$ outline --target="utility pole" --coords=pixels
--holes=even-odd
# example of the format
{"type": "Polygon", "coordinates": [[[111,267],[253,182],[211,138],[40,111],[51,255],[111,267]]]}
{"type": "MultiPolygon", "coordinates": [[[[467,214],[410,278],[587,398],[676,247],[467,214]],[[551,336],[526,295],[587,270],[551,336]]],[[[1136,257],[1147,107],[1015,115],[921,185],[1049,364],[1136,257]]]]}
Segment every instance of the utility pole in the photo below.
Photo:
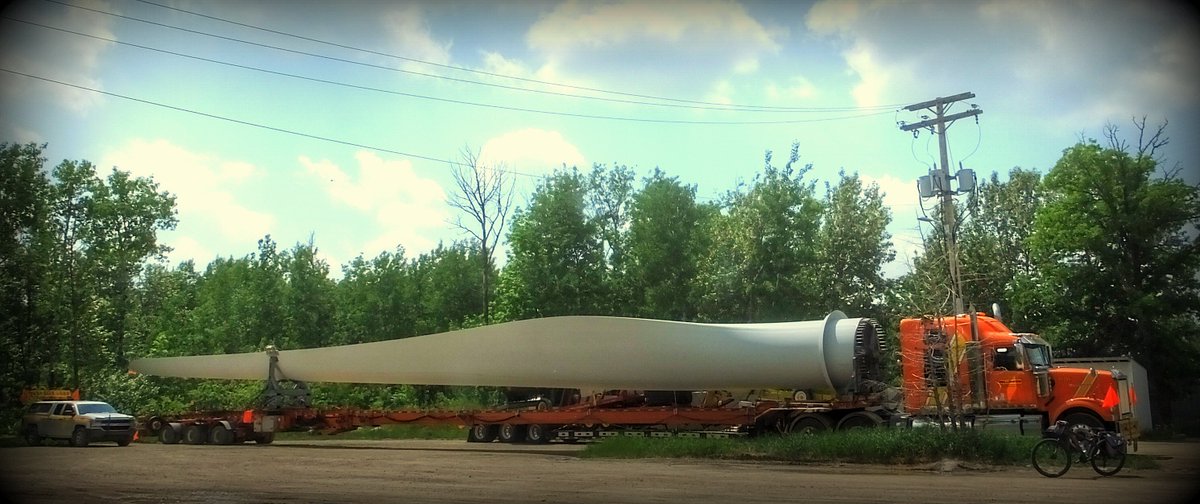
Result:
{"type": "Polygon", "coordinates": [[[939,143],[941,167],[920,178],[918,185],[921,198],[938,196],[942,198],[941,207],[954,310],[955,315],[963,313],[964,309],[956,240],[956,212],[953,198],[955,194],[974,191],[975,180],[974,171],[961,169],[954,177],[950,176],[946,130],[953,121],[964,118],[977,116],[984,111],[973,104],[971,110],[947,115],[950,104],[975,97],[975,93],[967,92],[947,97],[943,97],[907,106],[903,110],[914,111],[925,109],[933,113],[935,117],[922,116],[922,122],[910,124],[901,123],[900,129],[904,131],[912,131],[915,137],[920,129],[927,129],[938,135],[939,143]],[[958,190],[951,190],[950,179],[958,179],[958,190]]]}

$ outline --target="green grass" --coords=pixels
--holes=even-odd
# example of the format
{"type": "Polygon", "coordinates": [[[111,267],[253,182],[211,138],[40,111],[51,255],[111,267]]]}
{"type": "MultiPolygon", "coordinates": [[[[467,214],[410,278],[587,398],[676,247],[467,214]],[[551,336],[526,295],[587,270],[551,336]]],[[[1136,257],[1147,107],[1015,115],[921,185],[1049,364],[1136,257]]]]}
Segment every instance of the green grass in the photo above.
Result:
{"type": "Polygon", "coordinates": [[[355,430],[327,436],[318,433],[296,432],[281,432],[276,435],[276,440],[313,440],[313,438],[335,440],[379,440],[402,439],[437,439],[466,440],[466,431],[456,426],[448,425],[390,425],[379,427],[366,427],[355,430]]]}
{"type": "MultiPolygon", "coordinates": [[[[944,432],[934,429],[872,429],[829,433],[811,436],[766,437],[746,439],[639,438],[627,437],[610,438],[587,446],[581,456],[589,458],[697,458],[739,460],[762,460],[811,463],[923,464],[948,459],[991,465],[1028,465],[1032,447],[1040,438],[1029,436],[1018,436],[985,431],[944,432]]],[[[1130,454],[1127,468],[1157,468],[1158,464],[1150,457],[1130,454]]]]}

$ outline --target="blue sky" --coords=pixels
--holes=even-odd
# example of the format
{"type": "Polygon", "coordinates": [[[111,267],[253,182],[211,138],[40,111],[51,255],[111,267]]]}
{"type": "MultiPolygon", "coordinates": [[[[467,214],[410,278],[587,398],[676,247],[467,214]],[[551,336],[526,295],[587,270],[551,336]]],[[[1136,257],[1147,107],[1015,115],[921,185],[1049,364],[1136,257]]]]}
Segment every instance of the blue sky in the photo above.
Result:
{"type": "Polygon", "coordinates": [[[985,175],[1017,166],[1045,171],[1080,137],[1099,138],[1106,122],[1133,133],[1132,116],[1171,121],[1165,158],[1196,184],[1200,45],[1196,8],[1178,2],[1038,1],[922,2],[836,1],[798,2],[483,2],[216,2],[156,0],[19,0],[4,7],[0,43],[0,142],[47,142],[50,163],[77,158],[151,177],[178,198],[179,226],[159,237],[172,248],[171,264],[192,257],[202,266],[217,256],[244,256],[268,233],[284,247],[313,239],[334,272],[358,254],[370,257],[402,245],[412,256],[463,236],[452,224],[457,215],[444,202],[452,186],[448,165],[466,146],[480,150],[484,161],[518,172],[519,204],[541,176],[562,165],[627,164],[644,176],[657,167],[697,186],[700,199],[712,199],[760,171],[764,150],[784,158],[794,139],[818,184],[835,179],[842,168],[880,184],[893,211],[897,260],[884,269],[890,276],[902,273],[918,241],[916,181],[937,157],[937,138],[901,132],[896,121],[919,122],[919,113],[896,111],[905,105],[969,91],[983,111],[978,121],[958,121],[948,132],[952,160],[985,175]],[[720,110],[722,103],[771,111],[720,110]]]}

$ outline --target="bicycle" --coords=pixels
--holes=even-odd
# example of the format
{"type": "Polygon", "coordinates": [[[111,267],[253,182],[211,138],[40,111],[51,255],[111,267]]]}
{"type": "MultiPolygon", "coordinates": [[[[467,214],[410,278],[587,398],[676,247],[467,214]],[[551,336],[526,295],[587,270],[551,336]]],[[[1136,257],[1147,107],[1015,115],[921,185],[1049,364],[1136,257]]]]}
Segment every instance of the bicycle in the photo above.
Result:
{"type": "Polygon", "coordinates": [[[1044,476],[1053,478],[1061,476],[1067,472],[1076,458],[1080,462],[1089,462],[1094,470],[1102,476],[1111,476],[1120,471],[1126,461],[1127,445],[1120,433],[1103,430],[1094,430],[1086,425],[1078,424],[1068,429],[1066,421],[1058,421],[1055,425],[1046,430],[1045,437],[1034,446],[1031,457],[1034,468],[1044,476]]]}

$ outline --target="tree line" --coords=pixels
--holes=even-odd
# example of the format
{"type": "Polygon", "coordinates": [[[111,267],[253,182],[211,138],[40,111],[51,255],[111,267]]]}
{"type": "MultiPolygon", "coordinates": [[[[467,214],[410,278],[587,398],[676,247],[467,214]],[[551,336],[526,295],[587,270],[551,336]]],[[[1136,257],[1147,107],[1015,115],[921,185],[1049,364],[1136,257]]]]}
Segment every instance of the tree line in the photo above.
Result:
{"type": "MultiPolygon", "coordinates": [[[[642,178],[626,165],[593,165],[589,171],[565,167],[542,179],[530,197],[507,218],[507,261],[501,269],[492,258],[500,228],[495,221],[467,239],[413,255],[401,247],[341,265],[342,277],[335,281],[312,240],[283,249],[268,235],[246,257],[219,258],[202,267],[190,261],[169,267],[155,233],[175,226],[174,199],[151,180],[115,170],[103,178],[87,161],[64,161],[48,170],[39,145],[4,144],[0,150],[0,212],[4,233],[0,240],[0,329],[5,360],[0,378],[0,400],[12,407],[23,386],[80,386],[88,393],[137,411],[227,406],[251,400],[260,384],[229,384],[125,375],[130,357],[261,351],[267,344],[286,349],[377,341],[534,317],[585,314],[712,322],[762,322],[821,318],[831,310],[879,318],[891,331],[900,317],[948,313],[941,230],[925,235],[925,248],[901,279],[885,279],[881,268],[896,256],[887,228],[892,218],[878,186],[846,172],[818,187],[794,143],[782,164],[768,151],[756,176],[708,202],[697,197],[696,187],[657,168],[642,178]]],[[[1114,127],[1105,146],[1089,139],[1071,147],[1046,175],[1015,167],[1004,181],[994,173],[963,203],[959,239],[966,301],[979,308],[1000,302],[1015,330],[1038,332],[1055,344],[1058,355],[1132,355],[1150,371],[1157,416],[1166,402],[1194,388],[1200,365],[1200,293],[1196,230],[1200,217],[1200,191],[1160,168],[1154,150],[1165,142],[1161,127],[1150,143],[1133,147],[1121,143],[1114,127]]],[[[485,400],[489,391],[383,386],[320,385],[313,388],[318,402],[343,406],[394,407],[444,400],[485,400]]],[[[490,199],[459,199],[485,209],[490,199]]]]}

